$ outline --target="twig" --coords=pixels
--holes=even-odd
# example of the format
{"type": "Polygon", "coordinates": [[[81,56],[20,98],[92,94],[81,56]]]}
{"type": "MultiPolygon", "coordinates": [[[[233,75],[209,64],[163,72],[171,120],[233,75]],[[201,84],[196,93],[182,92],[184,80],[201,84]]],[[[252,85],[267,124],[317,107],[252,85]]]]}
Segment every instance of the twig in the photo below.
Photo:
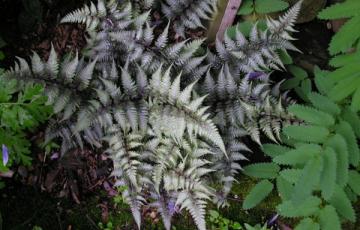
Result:
{"type": "Polygon", "coordinates": [[[224,34],[227,28],[232,25],[236,16],[238,10],[242,2],[242,0],[229,0],[220,25],[219,29],[217,33],[217,38],[222,41],[224,37],[224,34]]]}

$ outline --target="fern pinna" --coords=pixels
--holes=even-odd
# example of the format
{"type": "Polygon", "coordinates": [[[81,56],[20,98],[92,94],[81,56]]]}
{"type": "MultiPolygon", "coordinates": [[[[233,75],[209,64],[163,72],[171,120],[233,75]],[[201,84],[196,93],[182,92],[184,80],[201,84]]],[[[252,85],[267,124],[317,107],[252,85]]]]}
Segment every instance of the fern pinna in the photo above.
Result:
{"type": "Polygon", "coordinates": [[[261,194],[260,197],[264,198],[270,193],[274,186],[268,181],[273,179],[283,203],[276,206],[280,215],[291,218],[302,218],[296,229],[310,229],[314,228],[329,229],[341,229],[341,221],[346,220],[355,222],[355,212],[351,204],[360,194],[359,186],[360,180],[360,175],[357,169],[360,161],[360,150],[358,145],[360,117],[347,105],[339,105],[330,100],[327,94],[332,87],[327,78],[327,73],[317,69],[315,81],[319,93],[311,92],[308,96],[311,106],[293,105],[289,107],[289,111],[306,123],[295,126],[288,126],[283,129],[283,137],[284,145],[267,144],[263,146],[264,153],[272,158],[272,162],[249,165],[244,168],[245,174],[253,177],[263,179],[253,189],[244,202],[244,208],[252,208],[262,200],[252,194],[261,194]]]}
{"type": "MultiPolygon", "coordinates": [[[[161,213],[166,229],[171,229],[171,216],[184,209],[190,212],[198,229],[206,229],[204,216],[208,200],[224,205],[236,175],[241,169],[239,161],[247,159],[242,153],[251,151],[243,142],[244,137],[249,136],[260,144],[260,130],[274,141],[278,141],[281,127],[297,121],[286,109],[292,101],[278,91],[278,86],[272,87],[268,76],[273,68],[280,69],[282,64],[276,52],[281,49],[295,49],[288,40],[287,32],[292,31],[292,24],[299,11],[300,3],[296,5],[278,21],[268,19],[270,30],[260,33],[254,26],[252,36],[248,41],[238,30],[236,41],[226,38],[224,42],[217,41],[217,53],[199,52],[204,40],[186,40],[175,42],[169,36],[169,30],[176,27],[177,16],[161,26],[153,22],[150,12],[143,12],[130,3],[119,4],[115,1],[100,1],[96,4],[92,3],[65,16],[62,22],[85,23],[90,37],[82,55],[69,54],[60,60],[52,47],[49,59],[44,63],[36,53],[31,59],[31,64],[20,58],[16,67],[6,73],[6,77],[45,84],[45,93],[48,97],[48,104],[53,105],[57,116],[49,125],[45,135],[48,140],[58,137],[62,139],[62,154],[71,149],[89,144],[96,148],[106,147],[114,163],[113,175],[116,179],[116,186],[124,186],[123,196],[130,205],[135,220],[140,229],[142,206],[147,205],[154,207],[161,213]],[[197,81],[207,87],[198,87],[197,81]],[[228,101],[224,107],[221,101],[228,101]]],[[[193,14],[199,14],[201,19],[205,19],[201,10],[194,10],[193,14]]]]}

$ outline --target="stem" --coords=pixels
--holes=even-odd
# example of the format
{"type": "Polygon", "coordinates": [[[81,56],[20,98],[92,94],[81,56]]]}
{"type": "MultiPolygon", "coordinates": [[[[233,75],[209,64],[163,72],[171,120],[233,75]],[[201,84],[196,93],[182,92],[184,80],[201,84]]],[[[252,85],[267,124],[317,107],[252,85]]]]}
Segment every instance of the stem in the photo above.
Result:
{"type": "Polygon", "coordinates": [[[235,18],[239,8],[242,2],[242,0],[229,0],[226,8],[219,28],[216,36],[217,36],[218,39],[222,41],[227,28],[233,24],[235,18]]]}

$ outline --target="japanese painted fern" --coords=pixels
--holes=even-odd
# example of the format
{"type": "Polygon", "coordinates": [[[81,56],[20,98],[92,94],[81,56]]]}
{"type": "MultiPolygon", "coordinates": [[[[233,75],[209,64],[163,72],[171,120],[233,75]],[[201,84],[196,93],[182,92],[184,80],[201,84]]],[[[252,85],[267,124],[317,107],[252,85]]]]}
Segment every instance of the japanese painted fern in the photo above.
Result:
{"type": "Polygon", "coordinates": [[[200,230],[206,229],[204,217],[207,203],[210,199],[220,205],[224,204],[236,175],[241,168],[239,161],[246,159],[243,153],[252,151],[241,141],[247,135],[260,144],[260,131],[274,141],[278,141],[281,126],[297,121],[285,109],[292,102],[278,91],[278,86],[272,87],[268,77],[272,69],[278,69],[283,66],[277,53],[281,49],[297,50],[288,40],[293,21],[299,10],[299,3],[278,21],[269,20],[269,31],[259,32],[255,26],[249,41],[238,30],[236,40],[226,37],[224,42],[217,41],[217,53],[200,52],[203,40],[186,40],[175,42],[168,34],[173,26],[181,36],[185,28],[201,27],[202,20],[209,17],[215,6],[215,1],[163,1],[162,8],[171,21],[158,26],[149,11],[145,11],[141,2],[119,4],[115,1],[100,1],[96,4],[92,3],[65,16],[62,22],[85,23],[89,36],[88,45],[80,59],[78,54],[66,56],[61,62],[52,48],[49,59],[45,62],[35,53],[30,64],[23,59],[11,70],[6,73],[7,77],[27,82],[36,82],[44,85],[49,104],[54,106],[57,117],[48,125],[47,140],[62,137],[62,153],[76,147],[82,147],[87,143],[97,148],[105,146],[114,163],[113,175],[117,181],[116,186],[126,186],[123,195],[130,205],[135,220],[140,229],[142,206],[147,205],[155,207],[161,214],[166,229],[171,229],[171,217],[179,210],[188,210],[200,230]],[[180,12],[178,8],[186,4],[186,8],[180,12]],[[216,190],[221,183],[222,189],[216,190]]]}

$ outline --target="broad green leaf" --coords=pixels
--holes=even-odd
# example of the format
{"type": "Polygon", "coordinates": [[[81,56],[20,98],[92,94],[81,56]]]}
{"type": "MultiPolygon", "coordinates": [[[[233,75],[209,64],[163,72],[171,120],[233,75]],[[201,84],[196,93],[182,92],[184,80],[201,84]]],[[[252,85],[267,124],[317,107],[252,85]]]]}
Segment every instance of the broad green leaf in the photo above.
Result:
{"type": "Polygon", "coordinates": [[[284,146],[276,144],[265,144],[261,146],[264,153],[272,158],[285,153],[291,150],[291,148],[284,146]]]}
{"type": "Polygon", "coordinates": [[[353,96],[351,104],[351,109],[355,112],[356,112],[360,111],[360,83],[359,85],[353,96]]]}
{"type": "MultiPolygon", "coordinates": [[[[239,24],[238,22],[237,27],[245,37],[249,37],[249,35],[254,25],[255,24],[251,21],[245,21],[240,23],[239,24]]],[[[261,31],[265,31],[267,28],[266,21],[264,20],[261,20],[257,21],[257,28],[261,31]]],[[[236,35],[234,34],[230,34],[234,36],[236,35]]],[[[234,33],[236,32],[235,30],[234,33]]]]}
{"type": "Polygon", "coordinates": [[[348,186],[344,188],[344,191],[351,202],[352,203],[354,203],[358,201],[358,195],[348,186]]]}
{"type": "Polygon", "coordinates": [[[278,176],[276,180],[276,184],[277,190],[279,194],[282,199],[283,200],[287,200],[291,199],[291,196],[293,192],[293,185],[282,177],[283,176],[278,176]]]}
{"type": "Polygon", "coordinates": [[[328,205],[321,209],[319,216],[319,220],[321,228],[321,229],[332,230],[341,230],[341,223],[338,215],[334,207],[330,205],[328,205]]]}
{"type": "Polygon", "coordinates": [[[254,7],[253,0],[244,0],[240,6],[240,7],[237,14],[240,15],[248,15],[253,13],[254,11],[254,7]]]}
{"type": "Polygon", "coordinates": [[[305,164],[310,160],[317,155],[319,155],[321,151],[322,151],[320,146],[319,145],[311,144],[304,144],[295,149],[289,151],[281,155],[277,156],[273,159],[273,161],[279,164],[288,165],[305,164]]]}
{"type": "Polygon", "coordinates": [[[359,196],[360,196],[360,176],[359,172],[358,172],[354,170],[350,170],[349,173],[349,181],[348,183],[351,189],[359,196]]]}
{"type": "Polygon", "coordinates": [[[265,14],[282,11],[288,8],[289,6],[290,5],[286,2],[281,0],[270,0],[272,1],[266,0],[256,0],[255,3],[255,10],[256,12],[261,14],[265,14]]]}
{"type": "Polygon", "coordinates": [[[290,56],[286,50],[279,50],[279,56],[284,65],[291,65],[287,67],[294,66],[290,64],[293,64],[293,60],[291,56],[290,56]]]}
{"type": "Polygon", "coordinates": [[[336,178],[337,170],[336,166],[337,162],[336,154],[334,150],[330,147],[328,147],[324,150],[323,157],[323,169],[321,173],[320,186],[321,191],[323,196],[325,200],[328,200],[333,194],[335,188],[336,182],[336,178]]]}
{"type": "Polygon", "coordinates": [[[299,179],[295,184],[294,191],[292,196],[292,200],[294,204],[299,204],[312,194],[314,188],[319,184],[320,178],[320,174],[322,170],[323,166],[323,162],[321,157],[316,157],[307,162],[301,174],[299,179]]]}
{"type": "Polygon", "coordinates": [[[306,79],[302,81],[300,87],[295,88],[295,91],[301,98],[302,99],[307,102],[310,100],[308,99],[307,96],[311,91],[312,89],[311,85],[311,81],[310,79],[306,79]]]}
{"type": "Polygon", "coordinates": [[[294,230],[320,230],[320,228],[319,224],[314,222],[311,218],[306,218],[302,220],[301,220],[299,224],[296,226],[294,230]]]}
{"type": "Polygon", "coordinates": [[[303,69],[295,65],[290,65],[292,66],[288,66],[288,68],[289,72],[293,74],[295,78],[299,79],[300,80],[304,80],[308,78],[308,73],[303,69]]]}
{"type": "Polygon", "coordinates": [[[334,125],[335,121],[333,117],[330,115],[326,113],[313,108],[301,105],[293,105],[288,108],[288,111],[292,113],[302,120],[303,120],[308,123],[315,125],[326,126],[330,126],[334,125]]]}
{"type": "Polygon", "coordinates": [[[343,121],[341,121],[336,127],[336,132],[342,136],[343,136],[347,144],[348,154],[349,159],[349,163],[353,165],[355,167],[357,167],[359,163],[360,157],[359,146],[358,148],[357,140],[352,128],[347,122],[343,121]]]}
{"type": "Polygon", "coordinates": [[[250,192],[245,198],[243,205],[243,209],[250,209],[254,207],[258,204],[269,195],[273,188],[273,184],[267,180],[262,180],[254,186],[250,192]]]}
{"type": "Polygon", "coordinates": [[[335,191],[333,195],[329,201],[331,205],[335,207],[337,211],[337,213],[346,219],[350,221],[355,222],[356,220],[355,212],[352,206],[350,201],[343,190],[338,186],[336,186],[335,191]]]}
{"type": "Polygon", "coordinates": [[[355,17],[354,17],[347,21],[333,37],[330,44],[329,49],[331,55],[334,55],[340,52],[345,52],[349,50],[360,37],[360,26],[359,28],[360,20],[360,15],[355,17]]]}
{"type": "Polygon", "coordinates": [[[321,143],[325,141],[329,135],[330,134],[328,129],[324,127],[318,126],[310,126],[312,125],[305,126],[303,125],[299,126],[292,125],[285,127],[283,130],[284,134],[290,137],[300,141],[306,142],[321,143]]]}
{"type": "Polygon", "coordinates": [[[308,197],[302,202],[298,205],[294,205],[292,201],[289,200],[284,202],[283,203],[278,205],[276,208],[279,214],[284,217],[288,217],[292,218],[297,217],[306,217],[318,212],[320,204],[322,202],[320,198],[313,196],[309,196],[311,197],[308,197]]]}
{"type": "Polygon", "coordinates": [[[335,86],[328,94],[331,99],[337,102],[338,102],[353,94],[360,86],[360,72],[353,74],[345,79],[343,79],[337,84],[335,86]]]}
{"type": "Polygon", "coordinates": [[[328,140],[325,144],[325,146],[331,147],[335,152],[337,161],[336,170],[337,170],[336,179],[337,184],[343,187],[347,184],[348,180],[348,167],[349,169],[348,152],[346,142],[342,136],[338,134],[337,134],[328,139],[328,140]]]}
{"type": "Polygon", "coordinates": [[[315,107],[320,110],[333,115],[337,115],[340,114],[341,110],[339,106],[329,99],[329,98],[317,93],[313,92],[312,91],[309,95],[308,93],[308,98],[313,105],[315,107]]]}
{"type": "Polygon", "coordinates": [[[281,89],[286,90],[292,89],[299,85],[301,81],[309,77],[306,71],[299,67],[295,65],[289,65],[291,66],[287,66],[288,71],[293,75],[295,76],[287,80],[281,85],[281,89]]]}
{"type": "Polygon", "coordinates": [[[351,16],[353,16],[360,15],[360,5],[358,1],[356,0],[348,0],[342,3],[334,4],[322,10],[317,16],[321,19],[338,19],[347,18],[351,16]]]}
{"type": "Polygon", "coordinates": [[[358,51],[354,53],[348,53],[340,55],[338,55],[331,59],[329,63],[332,67],[342,67],[348,64],[348,63],[352,63],[359,62],[360,60],[360,51],[358,51]]]}
{"type": "Polygon", "coordinates": [[[254,164],[248,165],[243,168],[243,172],[244,174],[252,177],[259,178],[271,179],[276,178],[280,169],[280,168],[277,164],[273,163],[258,163],[254,164]]]}
{"type": "Polygon", "coordinates": [[[342,117],[346,122],[350,124],[358,139],[360,139],[360,119],[359,115],[348,108],[344,108],[342,111],[342,117]]]}
{"type": "Polygon", "coordinates": [[[291,183],[296,183],[301,175],[302,171],[301,169],[285,169],[280,172],[281,177],[282,177],[287,181],[291,183]]]}
{"type": "Polygon", "coordinates": [[[0,52],[0,61],[4,60],[6,56],[5,55],[1,50],[0,52]]]}
{"type": "Polygon", "coordinates": [[[329,72],[321,70],[320,69],[319,67],[315,66],[314,71],[315,78],[315,82],[316,86],[320,93],[324,95],[328,95],[328,94],[333,87],[335,83],[332,79],[328,77],[329,72]]]}

